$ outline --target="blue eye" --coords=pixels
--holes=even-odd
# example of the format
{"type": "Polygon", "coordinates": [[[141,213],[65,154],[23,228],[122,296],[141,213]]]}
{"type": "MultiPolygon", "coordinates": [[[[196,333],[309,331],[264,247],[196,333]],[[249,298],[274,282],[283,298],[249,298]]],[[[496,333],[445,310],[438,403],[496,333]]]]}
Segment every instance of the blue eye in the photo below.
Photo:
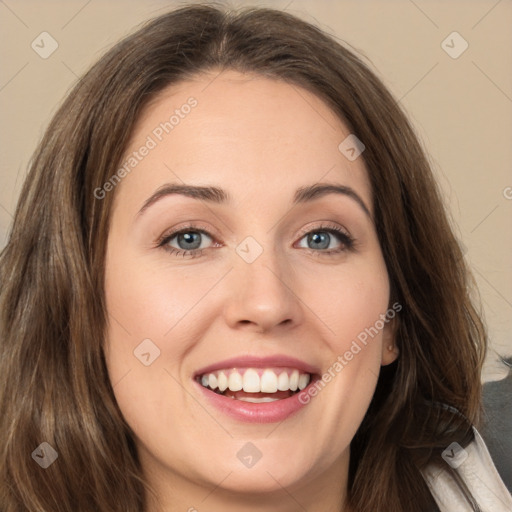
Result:
{"type": "Polygon", "coordinates": [[[300,244],[300,246],[311,251],[329,255],[338,253],[353,247],[354,241],[349,235],[336,226],[337,227],[321,228],[317,228],[308,232],[301,240],[306,240],[306,246],[300,244]],[[337,242],[339,246],[331,246],[331,243],[335,243],[337,242]]]}
{"type": "MultiPolygon", "coordinates": [[[[312,254],[323,256],[332,256],[349,250],[353,250],[355,241],[343,230],[340,227],[333,225],[327,226],[320,226],[302,234],[300,241],[306,240],[306,246],[300,244],[299,247],[304,248],[312,254]],[[338,246],[332,247],[331,243],[337,241],[338,246]]],[[[166,235],[159,241],[157,246],[176,256],[189,256],[192,258],[200,256],[206,247],[202,246],[205,237],[211,241],[214,239],[206,230],[190,225],[180,230],[166,235]]]]}
{"type": "Polygon", "coordinates": [[[328,252],[339,251],[339,248],[334,247],[330,247],[332,241],[337,242],[342,245],[342,250],[351,247],[352,241],[348,235],[336,229],[328,229],[320,230],[316,229],[310,232],[302,239],[306,239],[307,249],[319,249],[324,251],[327,249],[332,249],[328,252]]]}
{"type": "Polygon", "coordinates": [[[180,249],[189,250],[197,250],[201,244],[201,239],[205,234],[201,232],[186,231],[188,232],[177,233],[173,238],[176,237],[176,241],[179,246],[181,243],[186,247],[180,247],[180,249]]]}
{"type": "Polygon", "coordinates": [[[194,257],[200,255],[204,247],[201,248],[202,238],[205,237],[212,239],[212,237],[205,231],[191,226],[170,234],[164,238],[159,243],[159,247],[161,247],[172,254],[184,256],[190,256],[194,257]],[[170,245],[170,244],[175,238],[176,240],[177,248],[170,245]]]}

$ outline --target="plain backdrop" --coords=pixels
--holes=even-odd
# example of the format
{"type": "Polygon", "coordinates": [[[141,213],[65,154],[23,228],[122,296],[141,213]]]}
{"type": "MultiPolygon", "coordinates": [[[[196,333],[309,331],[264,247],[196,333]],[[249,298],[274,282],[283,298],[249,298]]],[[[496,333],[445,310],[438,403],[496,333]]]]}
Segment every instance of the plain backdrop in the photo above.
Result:
{"type": "MultiPolygon", "coordinates": [[[[512,355],[512,0],[467,0],[445,1],[415,0],[373,1],[283,0],[268,2],[232,0],[231,6],[251,5],[274,7],[289,12],[317,25],[357,51],[384,82],[407,112],[428,152],[467,258],[472,267],[480,292],[492,346],[484,370],[483,380],[497,380],[504,376],[503,367],[497,364],[497,354],[512,355]]],[[[31,156],[53,113],[81,74],[109,48],[143,22],[187,2],[144,0],[16,1],[0,0],[0,27],[2,32],[0,82],[0,248],[6,244],[13,214],[31,156]]]]}

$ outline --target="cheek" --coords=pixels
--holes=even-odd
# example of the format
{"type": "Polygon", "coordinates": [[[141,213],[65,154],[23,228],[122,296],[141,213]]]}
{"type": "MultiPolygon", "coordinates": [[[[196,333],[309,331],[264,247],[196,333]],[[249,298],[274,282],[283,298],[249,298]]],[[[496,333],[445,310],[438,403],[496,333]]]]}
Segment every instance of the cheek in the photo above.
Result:
{"type": "Polygon", "coordinates": [[[160,425],[170,432],[175,421],[168,404],[173,403],[173,411],[187,407],[187,400],[171,374],[185,381],[182,364],[189,350],[201,336],[201,330],[205,324],[199,302],[219,278],[211,272],[169,269],[165,262],[159,261],[157,265],[144,263],[136,253],[116,251],[107,255],[106,266],[105,295],[109,321],[105,351],[107,365],[117,402],[125,418],[138,437],[142,439],[151,434],[152,425],[160,425]]]}
{"type": "Polygon", "coordinates": [[[324,420],[320,426],[318,439],[330,439],[331,447],[335,453],[347,446],[358,429],[372,399],[380,370],[381,362],[383,330],[387,322],[383,320],[388,312],[389,298],[389,282],[384,263],[379,259],[369,265],[353,266],[324,273],[315,272],[315,287],[304,284],[302,292],[304,299],[321,321],[324,328],[328,356],[321,379],[305,400],[315,401],[318,409],[331,412],[324,415],[324,420]],[[331,432],[339,432],[338,436],[333,436],[331,432]]]}
{"type": "Polygon", "coordinates": [[[107,260],[105,289],[107,306],[111,320],[114,319],[118,327],[124,328],[124,336],[128,331],[132,340],[149,338],[161,340],[168,339],[171,331],[180,331],[175,328],[197,305],[205,294],[215,283],[218,277],[210,271],[167,268],[164,259],[150,265],[136,254],[127,252],[107,260]]]}
{"type": "Polygon", "coordinates": [[[336,355],[330,367],[330,374],[342,375],[337,384],[342,392],[357,393],[361,398],[372,395],[377,376],[380,371],[383,333],[386,325],[386,315],[389,305],[389,286],[387,274],[383,265],[376,265],[373,269],[341,276],[333,293],[324,300],[330,305],[330,315],[327,320],[335,334],[331,339],[331,352],[336,355]],[[351,382],[356,386],[352,389],[351,382]]]}
{"type": "Polygon", "coordinates": [[[335,266],[316,267],[313,272],[310,267],[295,268],[294,272],[300,286],[296,293],[324,325],[331,348],[337,353],[342,353],[350,348],[350,342],[358,337],[364,338],[364,333],[379,321],[380,315],[386,313],[388,307],[390,290],[387,272],[382,258],[376,257],[358,261],[354,260],[350,264],[335,266]]]}

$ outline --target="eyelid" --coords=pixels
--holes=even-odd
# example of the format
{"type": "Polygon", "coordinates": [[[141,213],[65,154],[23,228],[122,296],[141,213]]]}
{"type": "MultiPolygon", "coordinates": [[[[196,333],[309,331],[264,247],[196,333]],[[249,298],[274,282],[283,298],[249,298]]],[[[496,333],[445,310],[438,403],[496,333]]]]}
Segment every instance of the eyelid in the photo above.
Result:
{"type": "Polygon", "coordinates": [[[349,252],[358,252],[358,242],[344,226],[330,221],[321,221],[320,225],[309,225],[301,229],[296,243],[301,241],[303,238],[311,233],[320,232],[326,232],[338,239],[338,241],[341,247],[340,248],[325,250],[317,250],[305,247],[301,248],[313,255],[318,256],[334,256],[338,254],[349,252]]]}
{"type": "Polygon", "coordinates": [[[349,232],[346,228],[336,223],[329,221],[320,221],[320,224],[314,224],[316,223],[309,224],[300,230],[297,236],[301,238],[306,235],[312,231],[320,231],[326,229],[332,229],[340,232],[345,235],[352,240],[352,237],[349,232]]]}
{"type": "Polygon", "coordinates": [[[167,230],[157,239],[156,244],[158,246],[167,239],[175,236],[181,233],[191,231],[196,231],[206,235],[213,239],[213,238],[217,239],[218,237],[214,232],[212,228],[203,224],[194,222],[195,221],[185,222],[180,228],[180,225],[167,230]]]}

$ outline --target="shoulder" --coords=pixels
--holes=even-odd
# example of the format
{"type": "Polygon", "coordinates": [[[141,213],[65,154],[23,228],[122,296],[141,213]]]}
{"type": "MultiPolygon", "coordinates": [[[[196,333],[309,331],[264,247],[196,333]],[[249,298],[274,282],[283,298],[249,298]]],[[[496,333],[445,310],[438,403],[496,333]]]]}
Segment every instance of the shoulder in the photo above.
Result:
{"type": "MultiPolygon", "coordinates": [[[[482,512],[512,512],[512,497],[500,477],[497,471],[486,446],[478,431],[473,427],[475,438],[469,445],[464,448],[453,442],[443,453],[443,458],[457,473],[467,486],[482,512]]],[[[434,466],[428,466],[422,473],[438,505],[441,512],[471,512],[475,510],[466,500],[454,477],[445,469],[434,466]]]]}

